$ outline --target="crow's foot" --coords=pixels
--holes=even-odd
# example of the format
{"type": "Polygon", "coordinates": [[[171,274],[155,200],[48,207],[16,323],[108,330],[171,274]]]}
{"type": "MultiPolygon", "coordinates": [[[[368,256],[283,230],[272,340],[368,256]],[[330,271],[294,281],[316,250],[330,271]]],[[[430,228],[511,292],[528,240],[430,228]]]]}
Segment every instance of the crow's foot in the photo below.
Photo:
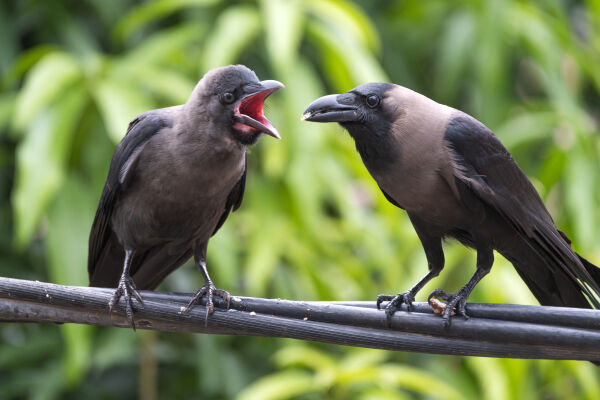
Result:
{"type": "Polygon", "coordinates": [[[135,286],[133,279],[129,276],[122,276],[114,293],[108,305],[109,307],[109,312],[112,313],[114,307],[118,302],[121,296],[123,296],[125,300],[125,308],[126,314],[134,331],[136,331],[133,314],[133,298],[135,298],[140,304],[143,309],[144,304],[141,296],[135,286]]]}
{"type": "Polygon", "coordinates": [[[227,305],[227,309],[229,308],[231,296],[227,291],[216,288],[212,283],[208,283],[203,286],[192,298],[186,307],[181,311],[186,312],[203,297],[206,296],[206,322],[209,315],[213,313],[214,309],[213,297],[217,296],[221,298],[225,301],[227,305]]]}
{"type": "Polygon", "coordinates": [[[451,318],[455,313],[462,316],[468,321],[469,318],[466,312],[466,302],[468,295],[463,288],[454,294],[450,294],[441,289],[435,289],[429,296],[427,301],[431,303],[431,298],[440,298],[447,302],[443,311],[443,322],[445,327],[448,328],[451,323],[451,318]]]}
{"type": "Polygon", "coordinates": [[[406,305],[408,311],[411,311],[412,305],[414,301],[414,294],[410,291],[409,291],[395,295],[379,295],[377,298],[377,309],[381,309],[381,303],[385,301],[389,301],[385,308],[386,317],[388,326],[391,327],[391,320],[393,315],[396,311],[402,304],[406,305]]]}

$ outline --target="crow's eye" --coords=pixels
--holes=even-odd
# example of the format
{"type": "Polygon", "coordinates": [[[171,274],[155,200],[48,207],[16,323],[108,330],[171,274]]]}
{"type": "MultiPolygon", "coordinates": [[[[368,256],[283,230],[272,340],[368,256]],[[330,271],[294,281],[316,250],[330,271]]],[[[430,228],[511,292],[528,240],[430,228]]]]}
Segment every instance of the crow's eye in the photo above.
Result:
{"type": "Polygon", "coordinates": [[[380,99],[377,95],[373,94],[371,94],[366,97],[366,104],[371,108],[373,108],[379,105],[380,101],[380,99]]]}
{"type": "Polygon", "coordinates": [[[226,92],[221,95],[221,102],[225,104],[230,104],[234,102],[235,98],[235,96],[230,92],[226,92]]]}

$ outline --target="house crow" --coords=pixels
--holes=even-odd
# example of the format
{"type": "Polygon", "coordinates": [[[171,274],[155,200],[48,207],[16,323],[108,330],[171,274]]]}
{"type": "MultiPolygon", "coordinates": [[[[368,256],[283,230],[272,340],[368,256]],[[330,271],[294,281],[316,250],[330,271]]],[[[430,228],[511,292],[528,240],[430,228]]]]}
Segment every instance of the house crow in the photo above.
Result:
{"type": "Polygon", "coordinates": [[[200,80],[185,104],[146,112],[136,117],[129,125],[126,135],[115,150],[89,238],[88,270],[91,286],[117,288],[108,305],[111,311],[122,295],[125,299],[126,313],[135,330],[132,305],[134,296],[143,307],[142,299],[136,289],[154,289],[171,272],[192,256],[204,279],[204,285],[189,302],[188,308],[206,295],[207,315],[213,312],[213,296],[218,296],[229,302],[229,293],[215,288],[206,269],[206,255],[208,240],[222,226],[229,214],[240,206],[243,196],[246,177],[246,147],[255,143],[263,133],[280,139],[278,132],[263,114],[263,101],[273,92],[283,87],[282,83],[273,80],[259,81],[254,72],[241,64],[216,69],[209,72],[200,80]]]}
{"type": "Polygon", "coordinates": [[[398,306],[405,303],[409,310],[416,293],[430,280],[439,274],[445,265],[441,239],[452,237],[477,251],[476,271],[467,284],[453,295],[438,289],[429,296],[442,297],[448,302],[444,315],[444,324],[448,327],[453,310],[466,318],[465,304],[473,288],[492,268],[495,249],[510,261],[537,299],[544,305],[590,308],[600,306],[600,270],[573,251],[565,234],[556,228],[538,193],[497,137],[479,121],[460,111],[438,103],[409,89],[389,83],[368,83],[343,94],[325,96],[316,100],[306,109],[303,120],[319,122],[337,122],[349,132],[366,167],[390,202],[406,211],[423,246],[430,270],[412,289],[394,296],[380,295],[377,300],[378,307],[387,300],[386,313],[389,321],[398,306]]]}

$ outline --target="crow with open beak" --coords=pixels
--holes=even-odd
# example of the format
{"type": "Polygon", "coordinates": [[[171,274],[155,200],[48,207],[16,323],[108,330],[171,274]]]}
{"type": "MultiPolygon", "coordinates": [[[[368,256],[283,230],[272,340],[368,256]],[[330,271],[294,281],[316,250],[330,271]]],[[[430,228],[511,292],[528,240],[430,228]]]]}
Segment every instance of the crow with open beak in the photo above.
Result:
{"type": "Polygon", "coordinates": [[[600,270],[573,251],[565,234],[556,228],[538,193],[497,137],[479,121],[460,111],[440,104],[407,88],[387,83],[372,83],[359,86],[344,94],[323,96],[310,104],[303,116],[303,120],[319,122],[337,122],[349,132],[366,167],[390,202],[406,211],[423,246],[430,271],[410,290],[393,296],[382,295],[377,298],[377,306],[387,300],[386,313],[389,321],[397,308],[404,303],[409,308],[417,292],[444,268],[443,238],[452,237],[477,251],[476,272],[464,287],[452,295],[439,289],[429,295],[444,298],[448,303],[443,316],[445,325],[449,326],[451,313],[455,311],[466,318],[465,304],[473,288],[492,268],[495,249],[510,261],[537,299],[544,305],[590,308],[600,306],[600,270]]]}
{"type": "Polygon", "coordinates": [[[279,134],[263,113],[263,101],[273,92],[284,86],[278,81],[259,81],[254,72],[241,64],[216,69],[209,72],[199,81],[186,104],[145,112],[134,119],[129,125],[126,135],[115,150],[89,238],[88,270],[91,286],[117,288],[109,303],[111,311],[122,295],[125,300],[126,313],[134,330],[133,297],[143,306],[142,299],[136,289],[154,289],[171,272],[192,256],[204,279],[204,285],[189,302],[188,308],[206,295],[207,316],[214,311],[213,296],[219,296],[229,303],[229,293],[215,288],[207,272],[206,255],[208,240],[223,224],[231,211],[235,211],[242,202],[246,176],[246,147],[255,143],[263,133],[279,139],[279,134]]]}

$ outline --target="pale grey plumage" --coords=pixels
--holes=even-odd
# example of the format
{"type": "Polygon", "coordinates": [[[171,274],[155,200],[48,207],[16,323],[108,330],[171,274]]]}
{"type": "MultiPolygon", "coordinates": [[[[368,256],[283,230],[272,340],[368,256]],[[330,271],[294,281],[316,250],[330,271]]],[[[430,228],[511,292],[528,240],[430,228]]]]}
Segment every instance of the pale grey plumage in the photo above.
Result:
{"type": "Polygon", "coordinates": [[[452,309],[465,316],[465,302],[474,287],[492,268],[494,248],[511,261],[519,274],[541,303],[547,305],[578,307],[600,306],[600,270],[572,250],[568,238],[554,226],[554,222],[533,186],[495,135],[480,122],[460,111],[440,104],[407,88],[387,83],[364,84],[344,94],[325,96],[312,103],[306,110],[304,119],[319,122],[339,122],[353,137],[362,160],[388,200],[406,210],[425,250],[430,272],[410,290],[395,296],[380,296],[377,302],[389,301],[386,311],[389,318],[402,302],[410,307],[416,293],[444,268],[443,237],[453,237],[477,250],[477,270],[469,282],[453,296],[439,290],[432,293],[450,300],[444,318],[447,325],[452,309]]]}

